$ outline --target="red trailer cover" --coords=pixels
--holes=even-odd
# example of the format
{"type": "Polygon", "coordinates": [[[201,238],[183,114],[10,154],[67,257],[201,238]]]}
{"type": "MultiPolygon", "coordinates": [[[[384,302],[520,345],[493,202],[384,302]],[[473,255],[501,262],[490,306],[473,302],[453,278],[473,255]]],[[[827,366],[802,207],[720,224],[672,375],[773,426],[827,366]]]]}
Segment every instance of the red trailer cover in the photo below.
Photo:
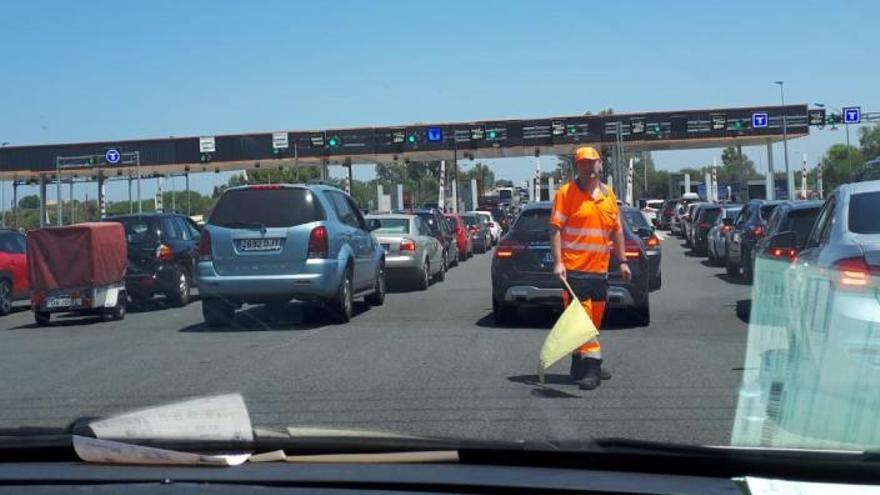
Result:
{"type": "Polygon", "coordinates": [[[48,290],[86,286],[94,286],[107,285],[123,281],[127,270],[127,246],[124,227],[121,223],[108,222],[104,223],[84,223],[63,227],[55,227],[36,229],[28,232],[27,250],[30,282],[33,290],[48,290]]]}

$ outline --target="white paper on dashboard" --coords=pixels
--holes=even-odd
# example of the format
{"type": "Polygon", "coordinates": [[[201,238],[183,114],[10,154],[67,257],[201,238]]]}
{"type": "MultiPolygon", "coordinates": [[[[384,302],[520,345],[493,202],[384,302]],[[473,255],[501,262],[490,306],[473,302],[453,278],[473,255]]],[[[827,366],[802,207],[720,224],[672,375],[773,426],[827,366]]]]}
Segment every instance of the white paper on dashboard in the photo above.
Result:
{"type": "Polygon", "coordinates": [[[249,458],[251,454],[222,454],[206,455],[162,449],[74,435],[73,440],[73,445],[77,454],[83,461],[97,463],[128,464],[190,465],[221,466],[236,466],[242,464],[249,458]]]}
{"type": "Polygon", "coordinates": [[[753,477],[744,477],[751,495],[817,495],[821,494],[848,495],[863,495],[880,493],[880,487],[869,485],[803,482],[753,477]]]}
{"type": "Polygon", "coordinates": [[[253,441],[253,433],[252,426],[244,400],[240,394],[227,394],[218,396],[199,398],[162,406],[148,408],[92,422],[89,426],[98,438],[111,439],[141,439],[162,440],[175,439],[235,441],[253,441]]]}

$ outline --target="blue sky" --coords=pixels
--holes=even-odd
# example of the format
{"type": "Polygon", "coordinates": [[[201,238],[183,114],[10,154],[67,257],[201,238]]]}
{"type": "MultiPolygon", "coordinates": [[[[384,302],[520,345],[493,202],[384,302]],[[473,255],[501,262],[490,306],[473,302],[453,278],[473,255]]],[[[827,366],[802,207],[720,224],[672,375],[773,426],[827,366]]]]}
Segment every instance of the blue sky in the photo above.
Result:
{"type": "MultiPolygon", "coordinates": [[[[880,1],[821,2],[598,2],[578,1],[310,2],[288,1],[232,2],[216,1],[86,2],[38,1],[3,3],[0,12],[0,142],[27,144],[425,122],[549,116],[611,107],[620,112],[773,104],[780,100],[775,80],[786,80],[786,102],[861,105],[864,110],[880,111],[880,68],[876,63],[876,23],[880,16],[880,1]]],[[[811,166],[830,144],[844,141],[844,132],[823,130],[789,144],[793,164],[806,152],[811,166]]],[[[720,149],[654,153],[659,167],[669,169],[707,164],[720,149]]],[[[493,162],[497,176],[520,180],[533,173],[533,158],[493,162]]],[[[210,175],[192,180],[197,189],[208,190],[226,176],[210,175]]],[[[745,149],[757,164],[766,166],[766,149],[745,149]]],[[[112,185],[111,197],[121,199],[126,186],[112,185]]],[[[360,167],[356,175],[367,178],[371,167],[360,167]]],[[[782,164],[781,146],[777,147],[775,163],[782,164]]],[[[95,192],[83,185],[80,195],[95,192]]]]}

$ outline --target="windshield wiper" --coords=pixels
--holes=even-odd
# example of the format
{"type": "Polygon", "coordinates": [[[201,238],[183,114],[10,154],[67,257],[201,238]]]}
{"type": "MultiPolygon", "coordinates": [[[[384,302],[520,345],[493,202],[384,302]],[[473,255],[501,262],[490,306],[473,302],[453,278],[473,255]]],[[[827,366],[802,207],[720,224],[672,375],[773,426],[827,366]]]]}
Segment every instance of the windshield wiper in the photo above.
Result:
{"type": "Polygon", "coordinates": [[[221,227],[230,228],[241,228],[248,229],[259,230],[264,233],[267,231],[267,228],[264,224],[255,222],[229,222],[225,223],[219,224],[221,227]]]}

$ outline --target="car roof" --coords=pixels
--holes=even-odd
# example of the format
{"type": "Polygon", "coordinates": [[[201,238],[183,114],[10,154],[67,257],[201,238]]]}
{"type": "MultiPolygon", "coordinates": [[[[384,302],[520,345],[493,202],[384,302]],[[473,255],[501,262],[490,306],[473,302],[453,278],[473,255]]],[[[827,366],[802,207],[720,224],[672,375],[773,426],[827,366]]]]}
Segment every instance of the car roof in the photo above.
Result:
{"type": "Polygon", "coordinates": [[[166,213],[148,212],[146,213],[123,214],[117,215],[113,215],[105,217],[104,220],[124,219],[129,218],[154,218],[176,216],[186,216],[178,213],[166,213]]]}
{"type": "Polygon", "coordinates": [[[228,191],[247,190],[252,188],[259,189],[303,189],[327,191],[334,191],[345,192],[340,189],[330,184],[318,183],[284,183],[280,184],[250,184],[237,186],[228,188],[224,192],[228,191]],[[266,186],[272,186],[271,188],[267,188],[266,186]]]}
{"type": "Polygon", "coordinates": [[[541,201],[539,202],[535,202],[529,203],[521,210],[525,211],[533,209],[552,209],[552,201],[541,201]]]}
{"type": "Polygon", "coordinates": [[[868,192],[875,192],[880,191],[880,180],[871,180],[873,181],[856,182],[848,184],[842,187],[846,188],[849,194],[858,194],[868,192]]]}
{"type": "Polygon", "coordinates": [[[809,201],[788,201],[784,202],[781,206],[785,206],[789,211],[797,211],[809,209],[820,208],[825,202],[821,200],[811,200],[809,201]]]}
{"type": "Polygon", "coordinates": [[[417,215],[401,214],[370,214],[365,216],[365,218],[370,219],[376,218],[377,219],[405,219],[409,220],[413,219],[417,215]]]}

